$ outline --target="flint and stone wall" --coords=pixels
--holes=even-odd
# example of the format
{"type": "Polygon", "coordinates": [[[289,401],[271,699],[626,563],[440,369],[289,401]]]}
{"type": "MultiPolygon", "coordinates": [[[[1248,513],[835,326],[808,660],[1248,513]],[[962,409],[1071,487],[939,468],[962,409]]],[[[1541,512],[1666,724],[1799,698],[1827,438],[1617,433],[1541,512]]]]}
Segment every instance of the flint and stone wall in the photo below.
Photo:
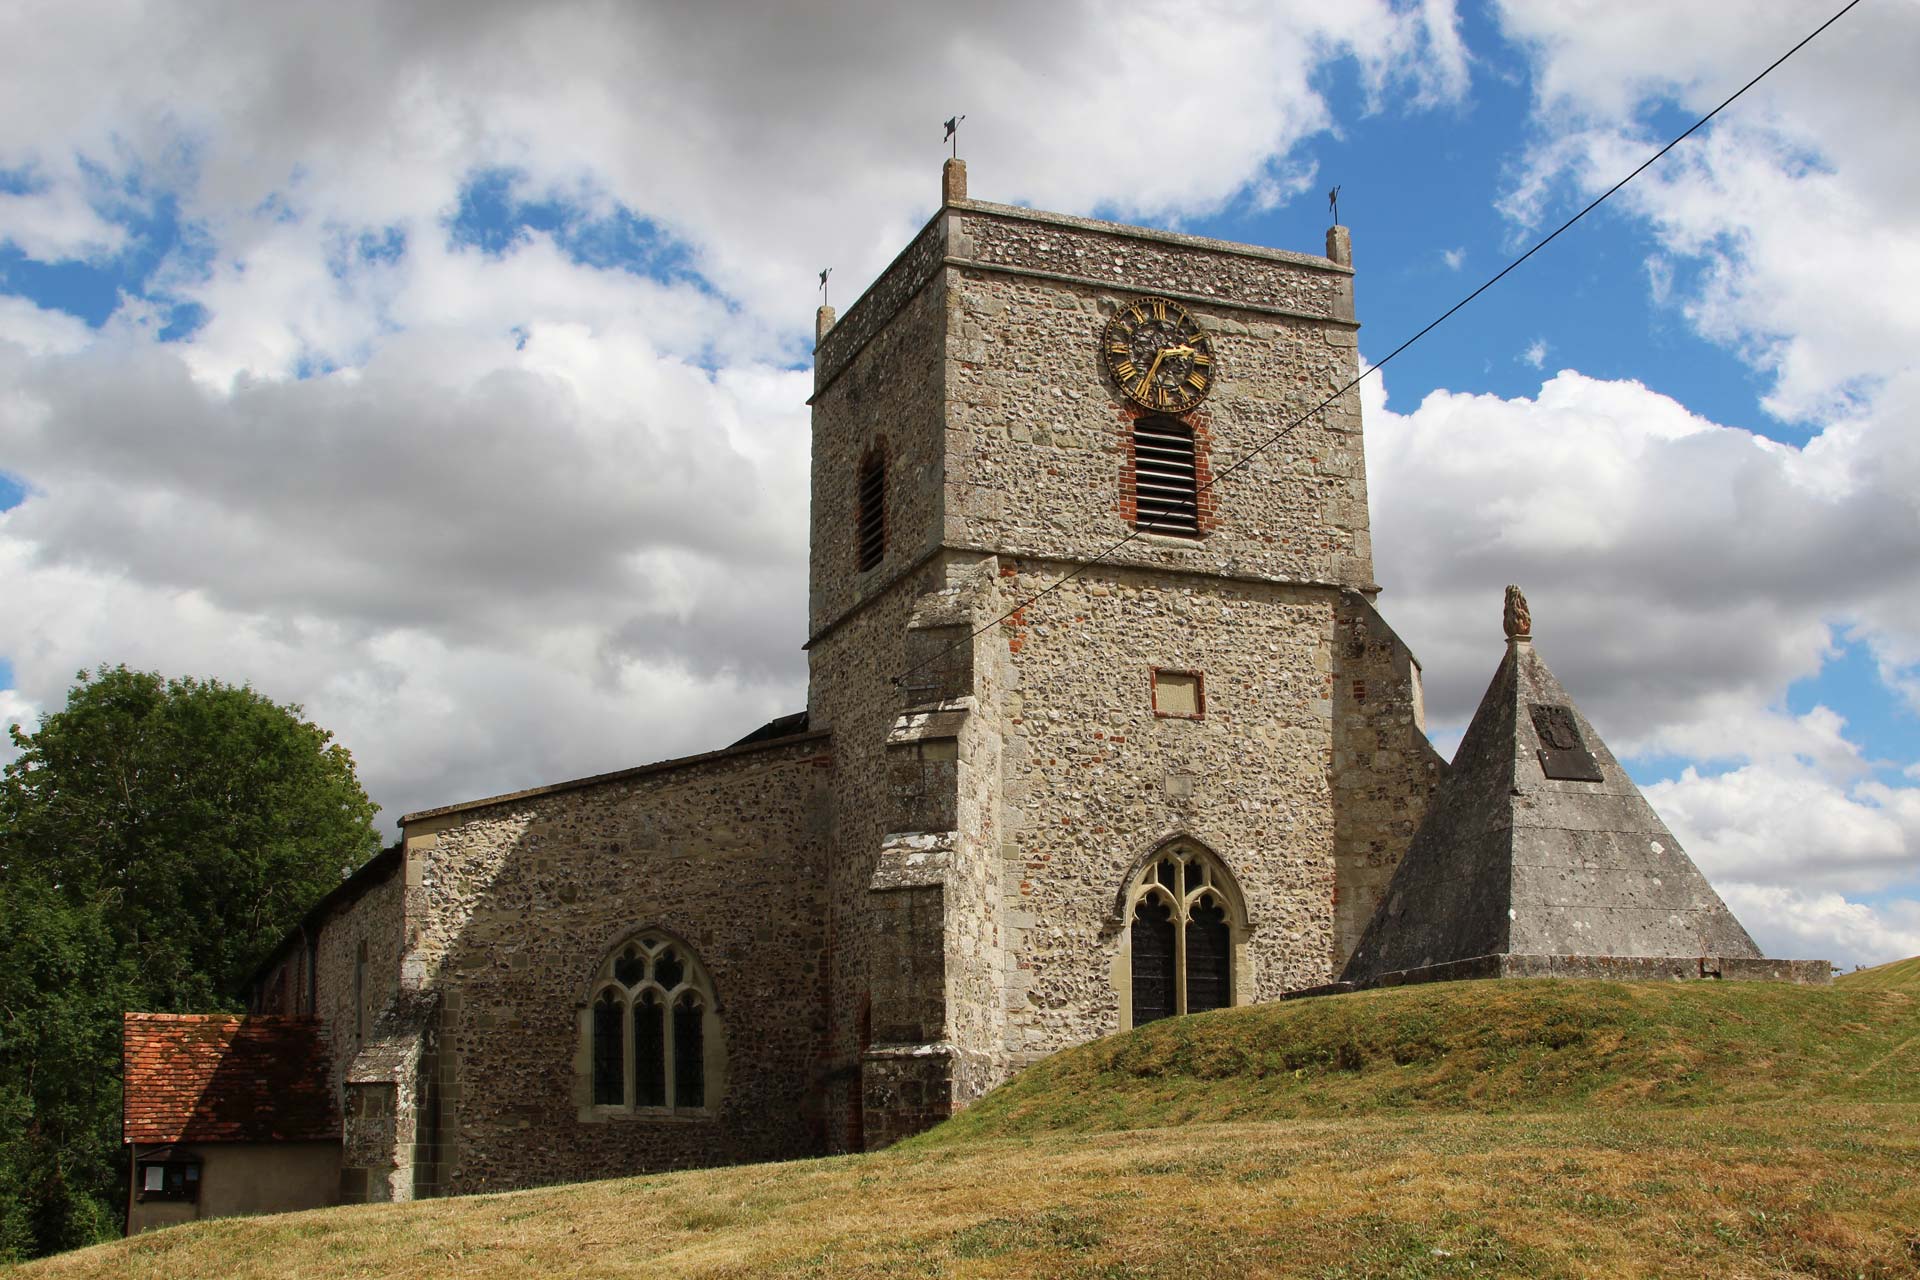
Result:
{"type": "Polygon", "coordinates": [[[823,959],[831,760],[821,734],[809,734],[408,820],[407,873],[427,911],[411,918],[407,969],[438,997],[437,1039],[415,1097],[429,1101],[416,1124],[437,1126],[438,1189],[460,1193],[690,1166],[785,1158],[818,1152],[822,1144],[816,1083],[825,1027],[823,959]],[[687,943],[711,977],[725,1042],[724,1090],[713,1113],[651,1117],[592,1109],[581,1064],[579,1027],[593,977],[611,948],[648,927],[664,931],[687,943]]]}
{"type": "MultiPolygon", "coordinates": [[[[1240,1001],[1271,999],[1291,987],[1324,981],[1332,942],[1333,814],[1326,773],[1332,738],[1330,693],[1335,594],[1323,588],[1215,580],[1102,566],[1025,607],[1001,640],[1011,654],[1005,786],[1008,947],[1015,960],[1009,983],[1008,1065],[1014,1066],[1120,1027],[1113,968],[1125,922],[1115,915],[1115,901],[1144,855],[1171,837],[1185,835],[1212,850],[1240,886],[1248,912],[1247,968],[1234,981],[1240,1001]],[[1200,719],[1157,717],[1151,700],[1155,667],[1202,673],[1205,711],[1200,719]]],[[[1018,561],[1003,583],[1007,598],[1015,601],[1057,580],[1064,565],[1018,561]]]]}
{"type": "Polygon", "coordinates": [[[1426,736],[1420,666],[1409,650],[1366,600],[1351,592],[1341,598],[1335,647],[1333,788],[1336,879],[1331,974],[1341,973],[1427,810],[1432,793],[1449,770],[1426,736]]]}

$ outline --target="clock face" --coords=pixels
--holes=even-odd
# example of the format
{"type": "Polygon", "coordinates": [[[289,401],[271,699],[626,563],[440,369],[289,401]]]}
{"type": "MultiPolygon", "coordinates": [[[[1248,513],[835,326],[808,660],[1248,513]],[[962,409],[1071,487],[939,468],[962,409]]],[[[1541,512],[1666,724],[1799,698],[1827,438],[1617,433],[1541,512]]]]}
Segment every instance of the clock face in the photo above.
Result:
{"type": "Polygon", "coordinates": [[[1162,297],[1146,297],[1124,304],[1104,329],[1101,339],[1102,357],[1108,372],[1124,395],[1147,409],[1180,414],[1194,408],[1210,391],[1215,376],[1212,340],[1182,305],[1162,297]]]}

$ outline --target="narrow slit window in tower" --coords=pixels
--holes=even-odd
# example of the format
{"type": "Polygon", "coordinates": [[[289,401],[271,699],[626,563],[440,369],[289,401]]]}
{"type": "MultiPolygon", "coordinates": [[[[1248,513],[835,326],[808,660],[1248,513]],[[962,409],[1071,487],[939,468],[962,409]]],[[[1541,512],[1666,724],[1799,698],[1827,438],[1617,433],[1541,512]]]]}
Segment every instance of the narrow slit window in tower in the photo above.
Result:
{"type": "Polygon", "coordinates": [[[856,502],[856,568],[862,572],[878,567],[884,557],[886,545],[886,452],[884,443],[876,443],[861,461],[858,474],[856,502]]]}

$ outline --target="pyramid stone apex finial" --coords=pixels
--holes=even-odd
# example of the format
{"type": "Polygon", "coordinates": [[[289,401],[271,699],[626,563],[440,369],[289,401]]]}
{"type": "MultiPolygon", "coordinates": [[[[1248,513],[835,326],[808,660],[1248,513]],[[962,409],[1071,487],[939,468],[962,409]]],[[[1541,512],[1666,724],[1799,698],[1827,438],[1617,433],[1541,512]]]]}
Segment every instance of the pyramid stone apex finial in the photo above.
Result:
{"type": "Polygon", "coordinates": [[[1531,640],[1531,619],[1529,607],[1524,595],[1518,586],[1508,585],[1505,590],[1503,614],[1503,625],[1506,636],[1510,640],[1531,640]]]}

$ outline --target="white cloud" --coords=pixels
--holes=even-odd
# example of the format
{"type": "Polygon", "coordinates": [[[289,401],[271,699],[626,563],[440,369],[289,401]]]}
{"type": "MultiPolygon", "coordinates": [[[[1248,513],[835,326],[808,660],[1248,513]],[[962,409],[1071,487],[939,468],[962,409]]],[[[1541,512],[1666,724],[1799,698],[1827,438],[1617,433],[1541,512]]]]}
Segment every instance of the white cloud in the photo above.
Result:
{"type": "Polygon", "coordinates": [[[1810,767],[1770,763],[1749,765],[1713,777],[1688,768],[1677,778],[1647,787],[1644,791],[1700,868],[1715,880],[1770,883],[1857,894],[1872,891],[1920,869],[1920,788],[1858,782],[1847,788],[1810,767]]]}
{"type": "Polygon", "coordinates": [[[1876,907],[1833,892],[1806,892],[1788,886],[1733,882],[1719,885],[1724,900],[1748,928],[1765,954],[1778,957],[1833,960],[1841,972],[1920,954],[1920,899],[1898,898],[1876,907]]]}
{"type": "MultiPolygon", "coordinates": [[[[1920,10],[1908,5],[1864,5],[1844,18],[1711,125],[1616,197],[1648,222],[1666,257],[1691,260],[1699,281],[1675,297],[1701,334],[1735,348],[1774,379],[1766,407],[1787,420],[1811,420],[1843,410],[1847,396],[1869,393],[1888,372],[1911,367],[1920,332],[1920,225],[1911,216],[1920,196],[1920,175],[1906,159],[1904,141],[1920,117],[1909,88],[1920,10]]],[[[1531,46],[1543,136],[1508,206],[1522,220],[1539,218],[1562,182],[1572,182],[1584,200],[1636,165],[1666,139],[1645,121],[1662,104],[1704,113],[1811,30],[1827,14],[1791,6],[1586,4],[1545,6],[1504,3],[1499,18],[1507,34],[1531,46]]]]}
{"type": "MultiPolygon", "coordinates": [[[[933,208],[941,119],[962,110],[975,196],[1170,220],[1289,198],[1316,181],[1299,144],[1339,125],[1315,84],[1348,57],[1375,106],[1461,102],[1471,64],[1452,5],[1189,5],[1167,12],[994,1],[956,25],[945,11],[888,5],[532,6],[441,1],[406,5],[128,7],[110,22],[77,5],[0,12],[0,41],[61,51],[0,79],[0,166],[46,182],[0,206],[0,234],[42,259],[121,251],[111,201],[177,196],[189,243],[102,333],[0,298],[0,459],[33,490],[0,524],[0,647],[18,673],[8,705],[57,706],[74,669],[104,660],[247,680],[340,731],[391,818],[402,810],[714,746],[801,702],[806,460],[804,345],[815,270],[834,263],[836,296],[850,299],[933,208]],[[573,263],[555,236],[531,232],[502,254],[448,244],[446,224],[473,174],[504,170],[583,219],[628,210],[657,228],[693,278],[669,284],[573,263]],[[1207,138],[1180,166],[1137,166],[1139,85],[1175,82],[1207,138]],[[193,342],[157,344],[170,302],[205,308],[193,342]],[[355,253],[361,234],[404,238],[401,255],[355,253]]],[[[1891,867],[1887,831],[1910,832],[1904,791],[1877,792],[1833,713],[1787,714],[1783,691],[1857,638],[1920,706],[1920,457],[1916,173],[1907,161],[1909,9],[1864,6],[1844,38],[1805,55],[1621,206],[1656,232],[1649,288],[1773,376],[1773,410],[1819,426],[1800,450],[1712,423],[1637,384],[1559,374],[1529,400],[1440,391],[1403,416],[1369,393],[1369,460],[1384,609],[1425,660],[1437,723],[1463,720],[1498,657],[1499,588],[1519,580],[1533,597],[1543,651],[1615,747],[1742,764],[1671,783],[1710,862],[1777,928],[1838,928],[1857,907],[1897,940],[1903,916],[1861,901],[1891,867]],[[1839,834],[1757,826],[1739,800],[1767,779],[1788,779],[1839,834]],[[1793,891],[1817,841],[1840,852],[1818,894],[1793,891]]],[[[1502,24],[1534,51],[1541,137],[1509,203],[1523,217],[1640,159],[1657,105],[1704,106],[1783,47],[1797,12],[1591,5],[1503,10],[1502,24]]]]}
{"type": "Polygon", "coordinates": [[[1543,369],[1549,345],[1544,339],[1536,338],[1524,350],[1518,358],[1523,363],[1537,370],[1543,369]]]}
{"type": "Polygon", "coordinates": [[[102,217],[91,205],[77,181],[26,192],[0,192],[0,244],[9,244],[31,258],[49,263],[106,257],[124,247],[128,239],[124,228],[102,217]]]}
{"type": "Polygon", "coordinates": [[[1783,709],[1789,685],[1817,675],[1842,636],[1867,642],[1891,674],[1909,672],[1920,624],[1912,601],[1920,597],[1920,465],[1906,439],[1915,375],[1895,379],[1869,413],[1835,424],[1800,450],[1708,421],[1634,382],[1603,382],[1566,370],[1526,400],[1436,392],[1406,416],[1388,410],[1382,389],[1367,393],[1369,474],[1382,609],[1424,660],[1431,713],[1441,734],[1463,725],[1500,657],[1497,618],[1505,582],[1528,590],[1540,651],[1616,752],[1734,764],[1717,775],[1695,766],[1646,790],[1651,801],[1770,953],[1871,963],[1915,952],[1919,919],[1864,900],[1913,879],[1920,866],[1920,787],[1880,782],[1840,716],[1824,705],[1797,716],[1783,709]]]}
{"type": "Polygon", "coordinates": [[[1463,268],[1466,252],[1464,247],[1457,247],[1451,249],[1441,250],[1441,256],[1445,266],[1452,271],[1458,271],[1463,268]]]}
{"type": "Polygon", "coordinates": [[[0,343],[14,345],[30,356],[68,354],[82,349],[92,340],[93,332],[84,322],[64,312],[40,308],[27,299],[12,295],[0,295],[0,343]]]}
{"type": "Polygon", "coordinates": [[[1852,751],[1818,717],[1795,720],[1776,711],[1791,683],[1817,674],[1843,631],[1902,659],[1920,634],[1920,513],[1920,453],[1905,441],[1906,403],[1920,375],[1890,387],[1873,416],[1838,425],[1800,450],[1706,420],[1636,383],[1601,381],[1563,370],[1529,400],[1435,392],[1410,414],[1396,414],[1375,391],[1367,408],[1369,480],[1382,608],[1423,657],[1436,723],[1465,720],[1498,658],[1496,623],[1503,584],[1518,582],[1530,596],[1542,651],[1617,750],[1678,750],[1698,759],[1798,753],[1840,770],[1852,751]]]}
{"type": "Polygon", "coordinates": [[[807,325],[819,265],[851,296],[933,210],[943,118],[964,110],[975,195],[1073,210],[1191,216],[1232,200],[1282,199],[1313,179],[1294,146],[1334,124],[1315,80],[1328,63],[1349,58],[1376,104],[1457,100],[1467,81],[1452,5],[1198,6],[1117,14],[1105,6],[987,3],[957,25],[945,11],[869,3],[824,10],[721,2],[673,12],[642,6],[438,3],[126,8],[110,22],[69,7],[0,14],[0,41],[61,51],[0,80],[0,167],[45,180],[0,229],[39,255],[98,250],[102,196],[174,201],[186,236],[150,285],[96,335],[18,302],[0,303],[0,456],[31,492],[0,520],[0,650],[16,667],[16,699],[58,706],[74,670],[104,661],[247,680],[339,731],[391,819],[400,810],[721,745],[804,698],[807,325]],[[495,254],[450,242],[449,222],[474,175],[507,173],[511,200],[551,201],[576,223],[625,213],[646,221],[677,261],[672,283],[574,262],[555,234],[528,232],[495,254]],[[1181,109],[1207,141],[1170,166],[1140,166],[1129,119],[1145,82],[1182,84],[1181,109]],[[189,342],[157,342],[175,307],[192,304],[204,321],[189,342]]]}
{"type": "Polygon", "coordinates": [[[10,762],[19,754],[7,729],[16,727],[26,734],[32,734],[38,727],[40,709],[19,694],[15,689],[0,690],[0,766],[10,762]]]}
{"type": "Polygon", "coordinates": [[[179,193],[187,220],[206,227],[217,249],[206,291],[227,348],[262,360],[255,372],[276,373],[302,343],[345,343],[379,301],[319,275],[314,245],[330,235],[403,225],[418,232],[452,211],[463,181],[477,170],[520,169],[524,194],[637,211],[688,248],[692,268],[755,316],[781,317],[786,333],[802,332],[813,271],[830,262],[851,291],[887,261],[936,201],[941,119],[966,111],[965,148],[992,161],[972,175],[975,195],[1054,208],[1177,217],[1293,189],[1311,173],[1287,161],[1293,145],[1333,124],[1314,77],[1328,62],[1351,57],[1376,101],[1439,103],[1466,91],[1466,59],[1448,0],[1397,10],[1382,0],[1336,6],[1191,4],[1172,10],[1119,10],[1087,3],[1038,6],[1001,0],[974,6],[963,24],[938,8],[873,4],[808,7],[723,2],[673,10],[642,6],[439,3],[396,7],[368,2],[312,10],[233,3],[202,6],[186,19],[170,7],[135,7],[106,23],[74,8],[0,15],[0,41],[62,50],[60,57],[26,62],[0,84],[0,164],[61,173],[77,153],[105,171],[179,193]],[[1181,84],[1177,122],[1205,144],[1181,148],[1178,164],[1142,164],[1133,120],[1145,84],[1181,84]]]}

